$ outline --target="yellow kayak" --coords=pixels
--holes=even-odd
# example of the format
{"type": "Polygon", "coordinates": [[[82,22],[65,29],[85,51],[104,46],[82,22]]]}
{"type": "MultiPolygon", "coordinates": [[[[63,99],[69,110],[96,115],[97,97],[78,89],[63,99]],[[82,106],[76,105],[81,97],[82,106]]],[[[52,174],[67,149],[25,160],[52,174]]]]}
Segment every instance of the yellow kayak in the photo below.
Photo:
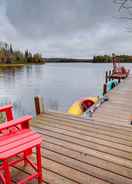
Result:
{"type": "Polygon", "coordinates": [[[97,102],[99,99],[100,98],[96,96],[94,97],[90,97],[82,99],[79,100],[74,103],[73,104],[68,110],[68,114],[79,116],[83,115],[84,112],[89,108],[96,103],[97,103],[97,102]]]}

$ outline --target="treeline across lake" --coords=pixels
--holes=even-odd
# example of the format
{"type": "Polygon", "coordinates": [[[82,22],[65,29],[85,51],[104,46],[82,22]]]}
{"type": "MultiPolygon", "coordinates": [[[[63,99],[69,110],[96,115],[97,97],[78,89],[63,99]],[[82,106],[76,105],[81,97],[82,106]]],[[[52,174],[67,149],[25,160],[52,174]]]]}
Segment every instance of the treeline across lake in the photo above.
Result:
{"type": "Polygon", "coordinates": [[[92,64],[93,60],[94,59],[81,59],[67,58],[45,58],[45,60],[44,58],[45,62],[50,63],[82,63],[82,62],[86,63],[90,63],[91,62],[92,64]]]}
{"type": "MultiPolygon", "coordinates": [[[[112,61],[112,56],[106,55],[100,55],[98,56],[94,56],[93,58],[89,59],[82,59],[66,58],[47,58],[43,59],[46,61],[44,62],[51,63],[111,63],[112,61]]],[[[117,61],[121,62],[122,63],[132,63],[132,56],[124,55],[117,55],[116,57],[117,61]]]]}
{"type": "Polygon", "coordinates": [[[35,63],[33,64],[45,63],[43,57],[42,58],[41,54],[37,53],[33,54],[28,50],[27,50],[24,52],[23,52],[19,50],[15,50],[12,45],[13,44],[9,44],[4,42],[0,42],[0,65],[5,64],[26,64],[35,63]]]}
{"type": "MultiPolygon", "coordinates": [[[[94,56],[93,59],[93,63],[111,63],[112,61],[112,56],[106,55],[102,56],[94,56]]],[[[132,63],[132,56],[126,55],[117,55],[116,58],[117,61],[123,63],[132,63]]]]}

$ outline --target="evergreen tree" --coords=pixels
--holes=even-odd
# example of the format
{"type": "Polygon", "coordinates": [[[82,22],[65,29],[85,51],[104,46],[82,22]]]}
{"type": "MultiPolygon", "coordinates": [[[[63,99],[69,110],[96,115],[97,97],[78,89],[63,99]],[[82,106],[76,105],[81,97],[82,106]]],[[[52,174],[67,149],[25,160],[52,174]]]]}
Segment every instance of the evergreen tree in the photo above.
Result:
{"type": "Polygon", "coordinates": [[[10,49],[9,50],[12,55],[13,53],[13,48],[11,43],[10,45],[10,49]]]}

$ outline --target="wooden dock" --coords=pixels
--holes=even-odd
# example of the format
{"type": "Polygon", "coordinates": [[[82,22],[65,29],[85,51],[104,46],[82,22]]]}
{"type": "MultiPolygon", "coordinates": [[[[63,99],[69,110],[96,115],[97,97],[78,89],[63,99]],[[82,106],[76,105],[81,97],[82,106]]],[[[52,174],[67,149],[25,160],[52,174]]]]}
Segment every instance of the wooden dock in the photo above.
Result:
{"type": "MultiPolygon", "coordinates": [[[[132,115],[132,76],[130,76],[119,84],[118,87],[114,88],[112,92],[108,93],[109,101],[104,104],[98,109],[90,120],[69,116],[63,113],[48,112],[40,115],[35,119],[33,120],[32,125],[33,129],[40,133],[43,139],[42,150],[43,171],[44,179],[43,183],[54,184],[132,184],[132,126],[129,119],[130,115],[132,115]]],[[[18,178],[27,174],[32,171],[28,168],[23,169],[17,168],[13,170],[14,174],[13,182],[15,183],[18,178]]],[[[34,181],[33,183],[38,183],[34,181]]]]}

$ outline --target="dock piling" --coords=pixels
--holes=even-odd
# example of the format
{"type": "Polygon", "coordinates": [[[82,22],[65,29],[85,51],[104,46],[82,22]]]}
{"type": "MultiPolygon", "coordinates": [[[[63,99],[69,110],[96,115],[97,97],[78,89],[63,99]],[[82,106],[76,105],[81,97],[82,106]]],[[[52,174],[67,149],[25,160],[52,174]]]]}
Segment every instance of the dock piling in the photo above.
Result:
{"type": "Polygon", "coordinates": [[[122,82],[121,81],[120,77],[118,80],[118,83],[122,82]]]}
{"type": "Polygon", "coordinates": [[[35,105],[36,115],[38,115],[42,113],[44,113],[44,109],[43,98],[40,96],[35,96],[34,99],[35,105]]]}
{"type": "Polygon", "coordinates": [[[107,92],[107,85],[106,82],[103,86],[103,97],[107,92]]]}
{"type": "Polygon", "coordinates": [[[108,81],[108,71],[106,71],[105,76],[105,83],[109,82],[108,81]]]}
{"type": "Polygon", "coordinates": [[[109,76],[108,77],[110,82],[111,79],[111,75],[112,73],[110,69],[109,72],[109,76]]]}

